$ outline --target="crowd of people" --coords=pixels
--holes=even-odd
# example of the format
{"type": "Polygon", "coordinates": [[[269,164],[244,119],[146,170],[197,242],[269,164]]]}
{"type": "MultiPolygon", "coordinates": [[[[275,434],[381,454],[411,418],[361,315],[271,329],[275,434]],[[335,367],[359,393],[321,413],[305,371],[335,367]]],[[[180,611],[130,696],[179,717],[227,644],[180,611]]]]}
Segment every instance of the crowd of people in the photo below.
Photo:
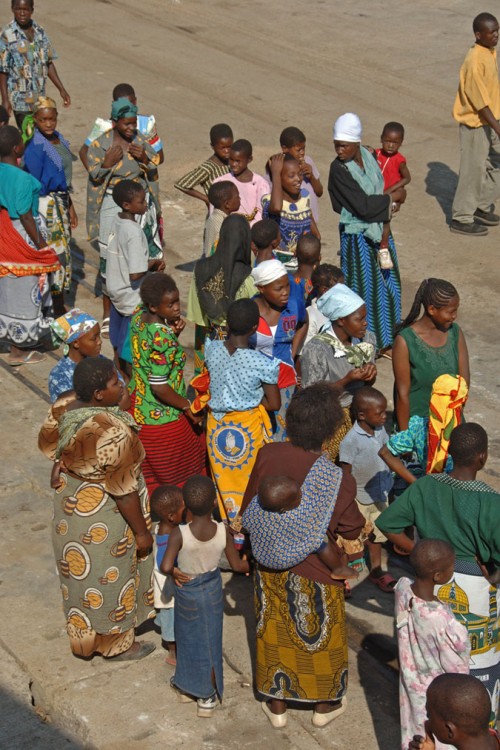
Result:
{"type": "MultiPolygon", "coordinates": [[[[430,276],[422,282],[406,317],[402,316],[400,271],[390,220],[404,205],[410,172],[401,150],[405,129],[399,121],[384,124],[380,149],[363,145],[360,117],[348,111],[337,118],[332,131],[335,152],[326,188],[339,222],[340,267],[322,261],[319,207],[324,188],[301,129],[289,125],[280,135],[281,152],[269,157],[263,176],[252,171],[252,144],[222,122],[210,128],[211,156],[175,182],[176,189],[206,205],[207,216],[187,302],[187,317],[195,326],[193,380],[185,382],[185,325],[177,282],[166,271],[158,166],[163,162],[163,147],[153,115],[139,115],[136,93],[130,84],[117,84],[112,91],[109,119],[97,118],[78,155],[88,174],[86,225],[99,254],[103,304],[102,319],[65,305],[72,281],[71,233],[79,224],[72,197],[73,154],[58,127],[58,104],[46,94],[47,77],[56,86],[66,107],[72,103],[55,70],[55,52],[44,30],[32,20],[34,0],[11,0],[14,19],[0,35],[0,337],[11,345],[7,360],[14,367],[42,362],[47,338],[64,349],[47,382],[52,406],[39,434],[39,448],[52,461],[51,485],[54,489],[53,539],[71,652],[82,659],[139,660],[154,651],[154,642],[136,640],[135,627],[154,617],[173,673],[170,684],[181,702],[195,702],[198,717],[211,718],[223,694],[223,595],[221,566],[253,577],[256,624],[255,688],[267,719],[276,730],[286,726],[289,702],[312,708],[312,726],[323,729],[347,710],[348,660],[344,601],[351,595],[350,584],[368,566],[368,583],[394,599],[400,666],[401,748],[492,748],[500,745],[494,733],[500,690],[498,493],[476,478],[488,458],[488,438],[482,426],[463,419],[471,381],[466,340],[456,321],[461,297],[452,282],[430,276]],[[387,430],[387,396],[375,387],[379,358],[391,359],[394,373],[394,419],[387,430]],[[396,580],[387,568],[385,548],[408,558],[414,575],[396,580]],[[102,337],[110,339],[114,361],[101,355],[102,337]]],[[[500,93],[495,52],[499,27],[495,17],[482,12],[474,21],[475,46],[464,63],[455,110],[463,141],[461,171],[451,230],[473,235],[500,221],[493,211],[498,175],[496,157],[500,93]],[[473,187],[470,171],[481,147],[485,164],[473,187]]]]}

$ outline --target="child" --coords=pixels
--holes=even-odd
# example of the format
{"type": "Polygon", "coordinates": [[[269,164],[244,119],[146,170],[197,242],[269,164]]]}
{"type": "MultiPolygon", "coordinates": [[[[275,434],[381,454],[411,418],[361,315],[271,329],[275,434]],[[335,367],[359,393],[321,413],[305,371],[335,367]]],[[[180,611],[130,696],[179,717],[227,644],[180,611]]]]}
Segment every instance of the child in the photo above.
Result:
{"type": "Polygon", "coordinates": [[[306,308],[308,319],[308,331],[304,343],[304,347],[325,325],[329,324],[329,319],[319,311],[317,304],[317,300],[327,291],[338,283],[344,284],[344,278],[341,269],[331,264],[321,264],[314,269],[311,275],[312,293],[311,304],[306,308]]]}
{"type": "Polygon", "coordinates": [[[9,124],[9,114],[6,108],[2,105],[0,105],[0,127],[2,127],[9,124]]]}
{"type": "MultiPolygon", "coordinates": [[[[406,577],[400,578],[395,588],[395,613],[400,665],[400,687],[401,747],[406,750],[413,735],[423,729],[425,721],[425,692],[433,677],[446,672],[457,672],[468,674],[470,645],[466,627],[456,620],[451,610],[434,596],[434,586],[446,584],[454,575],[455,555],[453,548],[448,542],[432,539],[424,539],[416,544],[410,555],[410,562],[415,572],[415,582],[406,577]]],[[[442,748],[442,744],[436,743],[437,748],[442,748]]]]}
{"type": "Polygon", "coordinates": [[[259,321],[259,309],[255,301],[250,299],[240,299],[230,304],[227,313],[228,336],[225,341],[206,341],[206,363],[210,379],[210,397],[207,421],[207,443],[210,468],[217,490],[220,516],[238,530],[239,511],[248,480],[260,448],[271,440],[271,424],[267,411],[274,411],[280,408],[278,381],[280,360],[263,356],[249,347],[249,340],[255,334],[259,321]]]}
{"type": "Polygon", "coordinates": [[[122,210],[115,219],[107,250],[105,261],[105,276],[108,294],[111,301],[110,320],[110,340],[118,358],[124,362],[131,362],[129,339],[130,321],[133,313],[140,302],[140,283],[148,270],[161,271],[166,267],[162,260],[149,260],[149,250],[146,235],[134,217],[144,215],[147,210],[146,193],[142,186],[131,180],[125,179],[116,184],[113,190],[113,199],[122,210]]]}
{"type": "Polygon", "coordinates": [[[218,241],[221,227],[224,220],[229,214],[238,212],[240,207],[240,196],[237,188],[233,183],[226,179],[221,179],[221,181],[215,181],[208,190],[208,198],[210,205],[215,208],[206,218],[204,233],[203,257],[207,257],[213,254],[218,241]]]}
{"type": "Polygon", "coordinates": [[[271,260],[276,258],[275,252],[281,241],[281,237],[279,227],[276,222],[271,219],[263,219],[253,224],[251,231],[251,249],[255,256],[255,266],[266,260],[271,260]]]}
{"type": "Polygon", "coordinates": [[[494,213],[495,203],[500,195],[497,167],[498,161],[498,139],[500,135],[500,88],[496,52],[499,24],[497,19],[489,13],[480,13],[473,21],[475,44],[469,49],[460,71],[458,92],[453,107],[453,117],[459,123],[460,146],[460,162],[458,182],[452,208],[451,231],[469,236],[485,236],[488,232],[488,226],[500,225],[500,216],[494,213]]]}
{"type": "Polygon", "coordinates": [[[292,155],[299,163],[302,179],[301,188],[309,192],[310,203],[313,219],[317,223],[319,219],[319,214],[318,199],[323,195],[323,187],[320,181],[320,174],[314,162],[311,157],[305,154],[306,138],[303,132],[295,127],[291,126],[284,129],[280,136],[280,144],[283,153],[292,155]]]}
{"type": "Polygon", "coordinates": [[[408,746],[408,750],[433,750],[445,742],[445,747],[454,747],[458,750],[500,750],[500,734],[487,726],[491,707],[488,692],[478,679],[470,675],[462,674],[443,674],[436,677],[428,687],[426,707],[428,719],[425,723],[425,736],[415,735],[408,746]]]}
{"type": "Polygon", "coordinates": [[[74,308],[62,316],[54,320],[50,324],[53,342],[55,346],[64,345],[63,356],[50,372],[48,382],[50,399],[53,403],[62,393],[73,390],[73,375],[77,364],[85,358],[99,356],[102,343],[99,323],[90,315],[77,308],[74,308]]]}
{"type": "MultiPolygon", "coordinates": [[[[137,115],[137,130],[146,138],[153,149],[160,157],[159,164],[164,163],[164,157],[163,144],[157,132],[156,121],[154,115],[137,115]]],[[[90,145],[103,134],[108,131],[114,126],[110,119],[97,118],[88,137],[86,139],[79,152],[80,158],[87,172],[89,168],[88,161],[88,152],[90,145]]],[[[123,97],[129,99],[131,103],[137,106],[137,99],[134,88],[129,84],[123,83],[118,85],[113,89],[112,96],[114,102],[123,97]]]]}
{"type": "Polygon", "coordinates": [[[375,150],[378,163],[384,178],[384,194],[391,194],[401,187],[405,187],[411,180],[411,176],[407,166],[406,159],[399,151],[404,139],[404,128],[402,124],[397,122],[389,122],[384,126],[381,137],[381,141],[382,147],[375,150]]]}
{"type": "Polygon", "coordinates": [[[357,573],[351,568],[342,564],[339,548],[326,534],[337,495],[335,482],[325,484],[321,463],[331,460],[323,455],[318,460],[301,487],[294,479],[286,476],[270,476],[261,480],[258,489],[258,495],[253,499],[243,515],[243,526],[249,532],[253,555],[258,562],[266,567],[278,570],[294,567],[303,561],[309,555],[316,552],[320,558],[331,571],[331,578],[338,580],[357,577],[357,573]]]}
{"type": "Polygon", "coordinates": [[[212,480],[207,477],[196,475],[187,480],[182,490],[186,509],[192,514],[192,521],[185,525],[174,528],[170,535],[166,552],[160,567],[161,572],[166,575],[172,575],[177,585],[175,592],[174,625],[177,649],[177,662],[175,674],[170,683],[177,692],[182,703],[197,700],[197,713],[199,717],[212,718],[218,697],[222,700],[223,688],[222,633],[224,604],[221,573],[217,566],[223,551],[235,572],[249,573],[248,561],[240,558],[235,548],[233,538],[224,524],[212,521],[212,514],[216,501],[216,491],[212,480]]]}
{"type": "Polygon", "coordinates": [[[261,263],[252,270],[252,278],[259,291],[259,295],[255,299],[259,308],[260,317],[257,330],[250,340],[250,345],[257,350],[280,360],[280,370],[278,384],[281,396],[281,408],[272,415],[274,441],[285,440],[285,414],[297,383],[297,372],[295,368],[295,359],[307,332],[307,319],[304,302],[290,296],[290,283],[285,266],[277,260],[268,260],[261,263]]]}
{"type": "MultiPolygon", "coordinates": [[[[388,506],[388,495],[393,483],[391,473],[378,454],[380,449],[389,440],[385,429],[387,400],[381,392],[370,386],[365,386],[356,391],[352,403],[352,411],[356,419],[351,429],[340,444],[339,459],[340,465],[344,472],[352,473],[357,482],[357,504],[363,516],[373,523],[388,506]]],[[[389,572],[382,569],[382,544],[387,538],[375,527],[372,541],[367,542],[371,566],[369,580],[386,593],[393,592],[396,582],[389,572]]]]}
{"type": "Polygon", "coordinates": [[[280,246],[276,254],[278,259],[287,265],[290,270],[294,270],[298,267],[295,256],[298,239],[303,234],[312,233],[320,239],[320,234],[311,213],[310,200],[308,191],[301,188],[301,172],[299,162],[290,154],[281,153],[271,157],[268,163],[272,184],[271,193],[263,196],[262,200],[263,210],[263,218],[273,218],[279,225],[281,236],[280,246]]]}
{"type": "Polygon", "coordinates": [[[300,236],[297,244],[296,255],[298,266],[296,272],[289,272],[291,294],[300,297],[307,304],[313,289],[311,278],[313,272],[319,264],[321,260],[321,242],[315,235],[309,234],[300,236]]]}
{"type": "Polygon", "coordinates": [[[153,579],[155,604],[157,615],[155,622],[161,629],[161,636],[167,651],[166,663],[175,666],[176,662],[176,651],[174,625],[174,589],[172,579],[160,573],[160,566],[166,550],[170,534],[183,520],[185,508],[182,490],[174,485],[159,485],[150,496],[151,510],[159,520],[155,541],[155,566],[153,579]]]}
{"type": "Polygon", "coordinates": [[[251,226],[262,218],[262,197],[269,192],[269,184],[265,178],[252,172],[248,166],[253,160],[253,152],[252,145],[248,140],[240,139],[233,143],[230,151],[229,160],[230,174],[215,179],[213,184],[223,180],[229,180],[237,186],[239,192],[241,203],[239,212],[248,220],[251,226]]]}
{"type": "Polygon", "coordinates": [[[200,165],[185,175],[175,183],[175,187],[185,194],[200,200],[209,208],[208,191],[212,183],[216,178],[229,173],[229,158],[231,147],[233,143],[233,134],[229,125],[222,123],[213,126],[210,131],[210,143],[214,153],[200,165]],[[201,186],[203,193],[195,189],[196,186],[201,186]]]}

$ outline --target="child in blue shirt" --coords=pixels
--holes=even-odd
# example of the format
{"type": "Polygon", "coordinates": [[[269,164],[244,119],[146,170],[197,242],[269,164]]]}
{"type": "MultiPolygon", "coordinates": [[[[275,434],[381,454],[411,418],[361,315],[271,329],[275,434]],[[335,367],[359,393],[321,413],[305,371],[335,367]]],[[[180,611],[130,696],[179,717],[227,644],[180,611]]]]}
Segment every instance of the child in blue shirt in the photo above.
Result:
{"type": "Polygon", "coordinates": [[[155,541],[154,576],[154,603],[158,613],[154,623],[161,628],[161,637],[167,652],[166,663],[175,666],[176,662],[176,650],[174,626],[174,585],[171,577],[161,573],[160,568],[168,543],[169,537],[173,529],[182,523],[185,511],[182,489],[174,485],[160,485],[153,492],[150,500],[152,513],[159,519],[155,541]]]}

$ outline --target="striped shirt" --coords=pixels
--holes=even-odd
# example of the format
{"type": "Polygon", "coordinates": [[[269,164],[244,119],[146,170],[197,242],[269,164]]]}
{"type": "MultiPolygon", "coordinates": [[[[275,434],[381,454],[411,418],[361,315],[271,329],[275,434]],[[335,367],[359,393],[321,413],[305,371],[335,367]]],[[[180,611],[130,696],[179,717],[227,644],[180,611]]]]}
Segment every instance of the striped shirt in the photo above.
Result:
{"type": "Polygon", "coordinates": [[[228,165],[220,165],[209,159],[207,160],[182,177],[175,183],[175,187],[182,190],[188,190],[200,186],[206,196],[210,187],[215,179],[229,173],[229,169],[228,165]]]}

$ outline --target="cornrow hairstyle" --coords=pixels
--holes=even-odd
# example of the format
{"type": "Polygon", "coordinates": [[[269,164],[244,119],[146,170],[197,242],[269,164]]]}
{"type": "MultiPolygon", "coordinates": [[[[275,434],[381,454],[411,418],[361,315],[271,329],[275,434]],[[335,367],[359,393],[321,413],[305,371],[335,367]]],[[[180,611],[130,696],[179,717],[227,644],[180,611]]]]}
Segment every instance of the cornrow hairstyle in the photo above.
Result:
{"type": "Polygon", "coordinates": [[[431,305],[438,308],[446,306],[454,297],[458,297],[458,293],[455,287],[449,282],[443,279],[429,278],[422,282],[415,296],[412,306],[408,315],[396,328],[396,334],[405,328],[409,327],[418,317],[422,305],[426,311],[431,305]]]}

